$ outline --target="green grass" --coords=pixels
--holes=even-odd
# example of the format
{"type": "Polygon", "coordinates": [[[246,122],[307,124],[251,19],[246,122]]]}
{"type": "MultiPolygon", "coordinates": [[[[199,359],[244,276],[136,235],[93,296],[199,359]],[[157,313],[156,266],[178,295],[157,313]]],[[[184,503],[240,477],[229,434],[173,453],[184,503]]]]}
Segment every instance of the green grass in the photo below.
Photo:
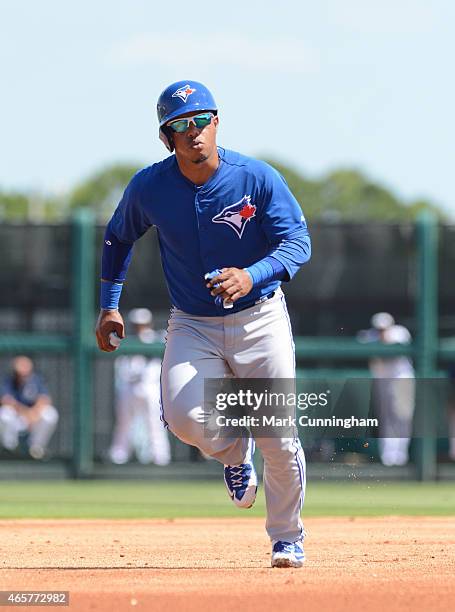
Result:
{"type": "MultiPolygon", "coordinates": [[[[153,518],[265,516],[265,505],[262,485],[255,506],[247,512],[237,510],[229,500],[222,481],[175,481],[166,483],[137,481],[65,481],[1,482],[0,487],[0,518],[153,518]]],[[[304,516],[372,516],[395,515],[455,515],[455,483],[383,483],[368,484],[363,482],[327,483],[314,482],[308,485],[304,516]]]]}

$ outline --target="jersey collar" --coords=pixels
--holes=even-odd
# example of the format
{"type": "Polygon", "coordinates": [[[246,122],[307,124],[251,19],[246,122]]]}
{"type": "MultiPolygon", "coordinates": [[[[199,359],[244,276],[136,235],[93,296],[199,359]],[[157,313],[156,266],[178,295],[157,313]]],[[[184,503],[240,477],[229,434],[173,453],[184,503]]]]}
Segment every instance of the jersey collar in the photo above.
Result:
{"type": "Polygon", "coordinates": [[[174,168],[177,174],[184,183],[188,185],[191,189],[200,193],[208,191],[215,186],[218,182],[223,171],[224,163],[225,149],[221,147],[217,147],[218,151],[219,161],[218,167],[212,176],[208,180],[207,182],[202,185],[196,185],[181,173],[177,161],[175,154],[174,157],[174,168]]]}

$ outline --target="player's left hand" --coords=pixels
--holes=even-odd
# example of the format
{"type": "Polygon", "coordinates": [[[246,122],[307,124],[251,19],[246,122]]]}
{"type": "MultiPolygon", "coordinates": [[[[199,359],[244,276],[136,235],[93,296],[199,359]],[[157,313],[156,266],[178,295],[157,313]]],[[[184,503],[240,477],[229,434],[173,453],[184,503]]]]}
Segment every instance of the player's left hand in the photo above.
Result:
{"type": "Polygon", "coordinates": [[[227,299],[231,302],[234,302],[240,298],[245,296],[250,292],[253,287],[252,279],[249,273],[243,269],[231,267],[229,268],[222,268],[220,274],[209,281],[208,281],[206,286],[211,290],[211,295],[215,297],[220,295],[223,299],[227,299]],[[218,287],[213,286],[219,283],[218,287]]]}

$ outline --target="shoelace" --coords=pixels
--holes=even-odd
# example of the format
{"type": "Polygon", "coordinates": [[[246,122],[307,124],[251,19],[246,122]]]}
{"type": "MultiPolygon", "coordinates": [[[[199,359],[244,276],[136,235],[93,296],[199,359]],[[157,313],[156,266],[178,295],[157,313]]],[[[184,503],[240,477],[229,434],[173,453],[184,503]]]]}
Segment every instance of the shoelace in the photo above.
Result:
{"type": "Polygon", "coordinates": [[[293,544],[285,542],[277,542],[274,547],[274,552],[294,553],[295,551],[295,544],[293,544]]]}
{"type": "Polygon", "coordinates": [[[242,465],[233,467],[229,466],[229,477],[231,486],[233,489],[240,488],[244,487],[246,485],[246,481],[249,476],[243,471],[248,471],[244,469],[250,467],[242,463],[242,465]]]}

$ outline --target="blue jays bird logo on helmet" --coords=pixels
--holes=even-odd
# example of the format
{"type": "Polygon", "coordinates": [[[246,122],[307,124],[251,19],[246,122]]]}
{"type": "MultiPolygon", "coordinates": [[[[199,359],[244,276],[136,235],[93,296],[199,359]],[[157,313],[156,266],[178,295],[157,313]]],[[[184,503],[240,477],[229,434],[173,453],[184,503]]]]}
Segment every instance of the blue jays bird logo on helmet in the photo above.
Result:
{"type": "Polygon", "coordinates": [[[251,195],[246,195],[236,203],[226,207],[218,214],[212,218],[212,222],[217,223],[225,223],[235,231],[239,238],[242,238],[243,233],[247,224],[256,214],[256,206],[251,203],[251,195]]]}
{"type": "Polygon", "coordinates": [[[181,87],[175,91],[172,95],[172,97],[176,97],[180,98],[183,102],[186,102],[189,96],[193,94],[196,90],[195,88],[191,88],[189,84],[184,85],[186,86],[181,87]]]}
{"type": "Polygon", "coordinates": [[[179,117],[183,114],[194,111],[195,114],[205,111],[210,111],[216,115],[217,113],[217,106],[211,92],[203,84],[196,81],[188,80],[183,80],[170,84],[161,94],[157,103],[157,112],[159,124],[159,137],[171,153],[174,149],[172,137],[167,131],[165,126],[170,121],[179,117]]]}

